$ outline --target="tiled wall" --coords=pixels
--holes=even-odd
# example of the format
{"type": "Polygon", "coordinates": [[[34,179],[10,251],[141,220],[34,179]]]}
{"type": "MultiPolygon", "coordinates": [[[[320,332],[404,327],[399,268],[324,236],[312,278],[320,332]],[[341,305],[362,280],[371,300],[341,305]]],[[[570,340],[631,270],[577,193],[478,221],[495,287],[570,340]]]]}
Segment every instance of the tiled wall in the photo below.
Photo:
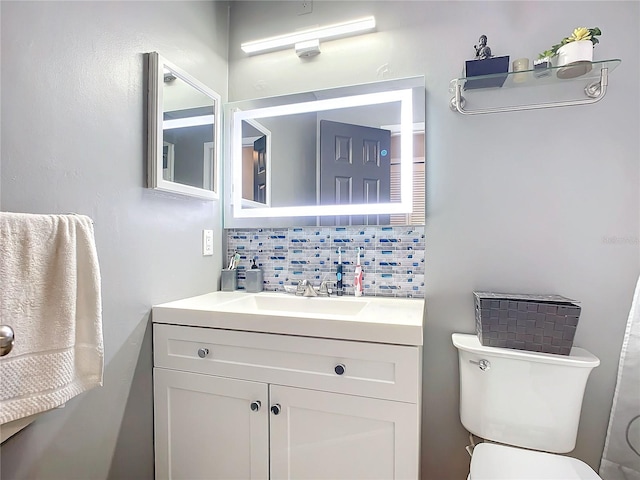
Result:
{"type": "Polygon", "coordinates": [[[308,227],[273,229],[227,229],[227,261],[236,250],[241,256],[238,272],[238,288],[243,289],[245,285],[245,270],[250,268],[253,259],[263,271],[265,291],[284,291],[284,285],[296,285],[301,279],[308,279],[316,287],[325,279],[335,281],[336,267],[338,260],[338,247],[342,246],[343,280],[345,294],[353,295],[353,281],[357,247],[361,247],[361,261],[364,273],[364,295],[424,298],[425,249],[424,226],[399,226],[389,227],[368,226],[364,227],[308,227]]]}

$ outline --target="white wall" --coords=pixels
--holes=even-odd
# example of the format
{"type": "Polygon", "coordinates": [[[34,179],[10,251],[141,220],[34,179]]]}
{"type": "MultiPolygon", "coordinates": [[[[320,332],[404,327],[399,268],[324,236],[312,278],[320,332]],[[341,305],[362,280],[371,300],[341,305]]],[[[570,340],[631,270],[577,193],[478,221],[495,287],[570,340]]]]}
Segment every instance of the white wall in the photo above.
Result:
{"type": "Polygon", "coordinates": [[[63,409],[50,412],[0,447],[2,479],[149,479],[153,477],[152,366],[149,320],[150,305],[217,290],[222,254],[201,257],[201,229],[215,229],[215,251],[221,252],[221,223],[219,204],[164,195],[144,188],[146,181],[146,98],[144,52],[157,51],[226,98],[227,70],[228,9],[225,2],[55,2],[1,1],[2,92],[1,205],[7,211],[42,213],[79,212],[93,217],[102,276],[105,365],[104,386],[76,397],[63,409]]]}
{"type": "Polygon", "coordinates": [[[597,468],[605,437],[623,332],[639,267],[639,168],[640,152],[639,43],[627,38],[640,27],[640,2],[546,2],[314,1],[312,14],[297,15],[298,2],[232,2],[229,49],[229,96],[231,101],[376,80],[425,74],[427,86],[427,142],[426,299],[422,453],[423,479],[465,478],[468,465],[466,434],[459,422],[457,356],[449,338],[452,332],[474,332],[473,290],[561,294],[582,301],[583,310],[575,343],[593,352],[603,361],[589,379],[575,455],[597,468]],[[596,59],[622,58],[622,65],[610,75],[607,97],[597,105],[466,118],[449,110],[448,81],[460,75],[464,60],[471,59],[480,34],[487,34],[493,54],[532,58],[572,32],[576,26],[601,27],[603,34],[595,52],[596,59]],[[327,24],[373,14],[379,22],[376,33],[321,44],[322,54],[307,61],[299,59],[292,50],[248,57],[239,49],[240,43],[315,25],[327,24]]]}

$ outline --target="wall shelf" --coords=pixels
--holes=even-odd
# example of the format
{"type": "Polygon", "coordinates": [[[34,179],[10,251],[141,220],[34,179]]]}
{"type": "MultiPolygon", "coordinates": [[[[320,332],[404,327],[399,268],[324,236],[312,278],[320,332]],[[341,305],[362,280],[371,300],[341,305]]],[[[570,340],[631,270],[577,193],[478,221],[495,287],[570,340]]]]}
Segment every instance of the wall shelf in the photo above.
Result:
{"type": "Polygon", "coordinates": [[[560,107],[591,104],[599,101],[605,96],[608,83],[608,74],[612,71],[622,62],[618,59],[606,60],[582,63],[578,65],[557,66],[548,68],[470,77],[455,78],[451,81],[449,90],[453,95],[450,102],[451,109],[465,115],[473,115],[560,107]],[[512,89],[548,85],[570,84],[583,87],[585,98],[563,101],[485,108],[473,110],[465,110],[466,101],[461,92],[474,92],[495,91],[499,89],[512,89]],[[477,88],[478,84],[495,82],[496,79],[504,79],[503,87],[483,88],[477,88]],[[583,70],[589,70],[582,74],[583,70]]]}

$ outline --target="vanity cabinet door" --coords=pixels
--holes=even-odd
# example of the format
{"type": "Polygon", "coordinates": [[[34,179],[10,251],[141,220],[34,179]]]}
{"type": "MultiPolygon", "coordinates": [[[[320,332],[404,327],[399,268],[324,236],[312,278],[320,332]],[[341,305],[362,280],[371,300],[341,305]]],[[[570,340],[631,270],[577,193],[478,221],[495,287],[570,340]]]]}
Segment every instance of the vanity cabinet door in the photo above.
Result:
{"type": "Polygon", "coordinates": [[[271,385],[270,390],[270,409],[271,480],[329,479],[336,480],[383,479],[418,479],[419,412],[416,404],[354,396],[350,395],[271,385]]]}
{"type": "Polygon", "coordinates": [[[204,479],[208,480],[225,479],[267,479],[269,470],[269,433],[268,384],[198,374],[161,368],[154,368],[154,380],[155,462],[157,479],[204,479]]]}

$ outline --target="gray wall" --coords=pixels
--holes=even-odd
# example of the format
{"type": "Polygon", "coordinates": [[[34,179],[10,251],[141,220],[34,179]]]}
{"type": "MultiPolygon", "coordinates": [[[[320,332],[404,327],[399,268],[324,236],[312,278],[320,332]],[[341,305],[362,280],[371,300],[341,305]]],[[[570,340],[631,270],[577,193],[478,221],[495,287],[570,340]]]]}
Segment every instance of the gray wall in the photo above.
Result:
{"type": "Polygon", "coordinates": [[[230,32],[229,97],[234,100],[390,78],[425,74],[427,86],[427,122],[426,317],[425,330],[422,456],[423,479],[465,479],[468,465],[466,434],[459,421],[457,356],[450,339],[451,332],[474,332],[473,289],[515,292],[556,293],[581,300],[583,309],[575,343],[595,353],[603,362],[592,374],[587,388],[577,446],[573,454],[597,468],[605,437],[623,332],[639,267],[639,158],[639,43],[628,39],[628,33],[640,30],[640,4],[636,2],[314,2],[312,14],[298,16],[296,2],[232,2],[230,32]],[[464,60],[472,59],[479,35],[486,34],[494,54],[533,58],[579,26],[600,27],[604,33],[595,51],[595,59],[622,58],[623,64],[610,75],[608,96],[597,105],[466,118],[449,110],[448,81],[460,75],[464,60]],[[293,49],[248,57],[239,50],[240,43],[313,25],[327,24],[371,14],[377,16],[377,33],[321,44],[322,54],[310,60],[299,60],[293,49]]]}
{"type": "Polygon", "coordinates": [[[1,2],[2,88],[1,205],[3,210],[38,213],[82,213],[93,217],[102,276],[105,365],[104,385],[70,400],[65,408],[50,412],[1,446],[1,479],[31,478],[46,479],[150,479],[153,474],[151,351],[149,315],[151,305],[216,290],[221,264],[221,221],[218,203],[169,196],[145,189],[146,118],[144,52],[157,51],[226,98],[227,71],[228,8],[224,2],[1,2]],[[201,257],[201,229],[214,229],[216,256],[201,257]]]}

